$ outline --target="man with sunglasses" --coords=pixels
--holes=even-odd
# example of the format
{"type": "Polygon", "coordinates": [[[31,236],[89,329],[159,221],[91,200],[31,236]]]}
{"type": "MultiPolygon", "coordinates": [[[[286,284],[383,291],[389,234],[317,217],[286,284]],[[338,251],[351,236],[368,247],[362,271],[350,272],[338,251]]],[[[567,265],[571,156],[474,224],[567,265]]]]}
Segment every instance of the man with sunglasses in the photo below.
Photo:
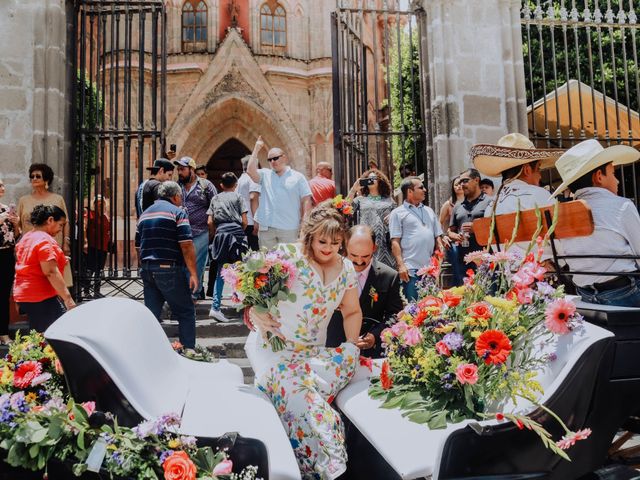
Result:
{"type": "Polygon", "coordinates": [[[404,201],[402,205],[394,209],[390,215],[389,225],[392,253],[398,266],[398,273],[402,284],[403,292],[408,301],[415,301],[418,295],[416,283],[418,279],[417,272],[420,268],[429,265],[431,257],[436,247],[442,251],[448,246],[448,242],[442,238],[443,234],[441,225],[434,211],[423,204],[426,196],[426,190],[422,181],[417,177],[411,176],[403,179],[400,187],[404,201]]]}
{"type": "Polygon", "coordinates": [[[247,172],[251,179],[261,187],[259,206],[256,212],[256,222],[260,224],[258,234],[260,246],[271,249],[280,243],[292,243],[297,242],[301,220],[311,208],[311,191],[305,176],[289,167],[287,156],[281,148],[272,148],[268,151],[267,158],[270,168],[259,168],[258,155],[264,146],[262,138],[258,137],[247,167],[247,172]]]}

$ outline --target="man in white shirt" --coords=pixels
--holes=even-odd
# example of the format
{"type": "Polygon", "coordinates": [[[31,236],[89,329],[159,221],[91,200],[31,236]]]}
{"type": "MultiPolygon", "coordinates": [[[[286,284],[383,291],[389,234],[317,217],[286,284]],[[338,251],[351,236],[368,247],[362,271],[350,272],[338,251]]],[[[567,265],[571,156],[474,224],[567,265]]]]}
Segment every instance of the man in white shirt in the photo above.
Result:
{"type": "Polygon", "coordinates": [[[297,242],[301,220],[312,207],[311,191],[305,176],[289,167],[289,161],[285,152],[279,148],[273,148],[268,151],[267,159],[271,168],[267,169],[260,169],[257,155],[264,146],[263,140],[260,136],[257,140],[247,166],[247,173],[253,181],[261,186],[259,206],[255,216],[260,225],[258,236],[261,247],[273,248],[280,243],[292,243],[297,242]]]}
{"type": "Polygon", "coordinates": [[[620,145],[604,148],[597,140],[592,139],[576,144],[557,160],[556,167],[563,181],[553,194],[554,198],[568,188],[573,192],[575,200],[584,200],[591,209],[594,222],[594,232],[589,236],[566,239],[561,242],[565,255],[593,255],[593,257],[566,259],[571,272],[582,272],[573,275],[573,280],[582,299],[587,302],[628,307],[640,307],[640,276],[624,275],[625,272],[639,272],[638,261],[632,257],[640,256],[640,216],[636,207],[630,200],[617,195],[619,182],[615,175],[615,166],[632,163],[640,159],[640,152],[631,147],[620,145]],[[597,256],[626,256],[630,258],[597,258],[597,256]],[[598,273],[611,273],[611,275],[602,275],[598,273]]]}
{"type": "MultiPolygon", "coordinates": [[[[554,201],[547,190],[539,186],[541,178],[541,171],[552,166],[564,151],[556,149],[536,149],[531,141],[524,135],[517,133],[511,133],[500,138],[496,145],[490,145],[480,144],[473,147],[469,153],[476,168],[485,176],[502,176],[502,183],[497,192],[495,197],[484,213],[484,217],[491,217],[494,213],[498,215],[531,209],[552,205],[554,201]]],[[[511,246],[510,250],[522,254],[526,251],[529,242],[519,242],[511,246]]],[[[551,251],[547,248],[542,259],[547,259],[553,257],[551,251]]]]}
{"type": "Polygon", "coordinates": [[[247,166],[250,159],[250,154],[241,159],[243,172],[238,181],[236,191],[244,200],[246,205],[249,207],[247,213],[247,225],[245,232],[250,250],[258,250],[259,248],[257,232],[254,232],[254,218],[251,206],[255,203],[260,191],[260,186],[254,182],[247,173],[247,166]]]}

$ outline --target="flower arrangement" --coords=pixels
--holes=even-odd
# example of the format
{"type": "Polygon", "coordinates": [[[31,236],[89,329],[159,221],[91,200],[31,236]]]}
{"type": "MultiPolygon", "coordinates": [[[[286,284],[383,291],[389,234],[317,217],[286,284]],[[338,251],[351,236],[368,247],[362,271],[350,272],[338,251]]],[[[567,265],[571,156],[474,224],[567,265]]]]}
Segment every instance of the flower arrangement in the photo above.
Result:
{"type": "Polygon", "coordinates": [[[179,341],[175,341],[171,343],[171,345],[175,352],[191,360],[211,363],[216,360],[208,349],[200,345],[196,345],[193,350],[189,349],[185,349],[183,345],[179,341]]]}
{"type": "MultiPolygon", "coordinates": [[[[296,302],[296,296],[291,290],[301,264],[300,261],[293,261],[290,255],[296,252],[294,245],[283,245],[272,251],[263,250],[250,252],[244,255],[242,260],[231,265],[226,265],[222,271],[222,276],[226,283],[230,284],[233,290],[232,301],[237,304],[239,309],[245,309],[245,318],[248,314],[248,307],[253,307],[259,313],[268,313],[274,316],[279,316],[278,303],[285,300],[296,302]]],[[[268,332],[267,337],[273,351],[281,351],[285,346],[284,341],[279,337],[268,332]]]]}
{"type": "MultiPolygon", "coordinates": [[[[387,353],[379,376],[373,378],[369,393],[372,397],[383,400],[383,407],[400,408],[409,419],[435,429],[466,419],[481,419],[495,416],[500,420],[511,420],[520,427],[534,430],[549,448],[565,458],[564,449],[589,435],[590,431],[572,432],[551,412],[567,432],[565,437],[554,444],[550,439],[551,435],[539,424],[524,416],[497,411],[504,400],[524,398],[545,409],[536,400],[542,389],[536,378],[536,369],[553,360],[553,355],[540,354],[540,345],[551,341],[555,335],[564,335],[579,327],[582,319],[576,312],[575,305],[564,297],[562,287],[556,289],[544,281],[545,269],[530,253],[522,260],[508,253],[473,252],[464,259],[468,262],[473,261],[478,265],[477,272],[469,270],[463,286],[442,290],[438,289],[434,278],[439,269],[439,259],[435,257],[430,266],[424,270],[419,301],[409,304],[398,314],[395,322],[380,334],[387,353]]],[[[541,254],[542,239],[538,239],[538,259],[541,254]]]]}
{"type": "Polygon", "coordinates": [[[132,429],[120,426],[110,414],[97,411],[93,402],[75,403],[66,392],[62,369],[53,349],[45,341],[41,334],[33,332],[25,336],[17,335],[6,356],[0,362],[0,447],[7,452],[6,462],[13,466],[33,470],[46,470],[48,462],[55,460],[73,465],[72,474],[79,476],[89,469],[106,471],[111,476],[142,479],[189,480],[201,479],[205,480],[222,479],[253,480],[257,472],[255,467],[249,467],[239,474],[232,474],[232,464],[224,451],[214,452],[210,447],[198,448],[195,438],[177,434],[180,418],[176,415],[167,415],[150,422],[144,422],[132,429]]]}
{"type": "Polygon", "coordinates": [[[349,200],[341,195],[338,195],[331,200],[331,202],[333,207],[340,212],[343,216],[348,217],[354,214],[354,210],[352,204],[349,200]]]}

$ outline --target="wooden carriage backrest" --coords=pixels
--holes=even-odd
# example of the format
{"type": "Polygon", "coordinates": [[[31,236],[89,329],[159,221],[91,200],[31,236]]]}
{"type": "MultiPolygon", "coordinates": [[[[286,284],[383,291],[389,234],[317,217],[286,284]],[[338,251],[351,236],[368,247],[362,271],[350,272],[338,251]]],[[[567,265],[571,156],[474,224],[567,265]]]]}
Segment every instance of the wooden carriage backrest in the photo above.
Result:
{"type": "MultiPolygon", "coordinates": [[[[554,239],[560,239],[591,235],[594,230],[594,225],[592,213],[590,208],[583,200],[576,200],[558,204],[558,220],[553,235],[554,239]]],[[[496,215],[495,222],[493,244],[499,243],[503,244],[511,240],[516,221],[516,212],[506,214],[496,215]]],[[[536,208],[519,212],[520,218],[518,230],[515,238],[515,242],[529,242],[535,233],[537,226],[536,208]]],[[[473,220],[473,231],[479,245],[484,246],[488,244],[492,219],[489,217],[473,220]]],[[[544,236],[547,232],[554,215],[554,205],[539,208],[542,215],[542,230],[539,235],[544,236]]]]}

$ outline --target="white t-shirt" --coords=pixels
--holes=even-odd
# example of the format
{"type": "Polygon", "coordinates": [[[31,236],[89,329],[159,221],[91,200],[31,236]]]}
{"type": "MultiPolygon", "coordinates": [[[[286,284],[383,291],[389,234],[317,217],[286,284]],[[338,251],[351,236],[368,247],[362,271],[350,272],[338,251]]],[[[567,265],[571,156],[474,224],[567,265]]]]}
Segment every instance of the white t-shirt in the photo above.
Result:
{"type": "Polygon", "coordinates": [[[243,198],[245,203],[248,208],[247,213],[247,225],[254,225],[254,221],[250,206],[250,192],[256,191],[260,193],[260,186],[251,180],[250,176],[245,172],[244,172],[238,180],[237,186],[235,191],[243,198]]]}

